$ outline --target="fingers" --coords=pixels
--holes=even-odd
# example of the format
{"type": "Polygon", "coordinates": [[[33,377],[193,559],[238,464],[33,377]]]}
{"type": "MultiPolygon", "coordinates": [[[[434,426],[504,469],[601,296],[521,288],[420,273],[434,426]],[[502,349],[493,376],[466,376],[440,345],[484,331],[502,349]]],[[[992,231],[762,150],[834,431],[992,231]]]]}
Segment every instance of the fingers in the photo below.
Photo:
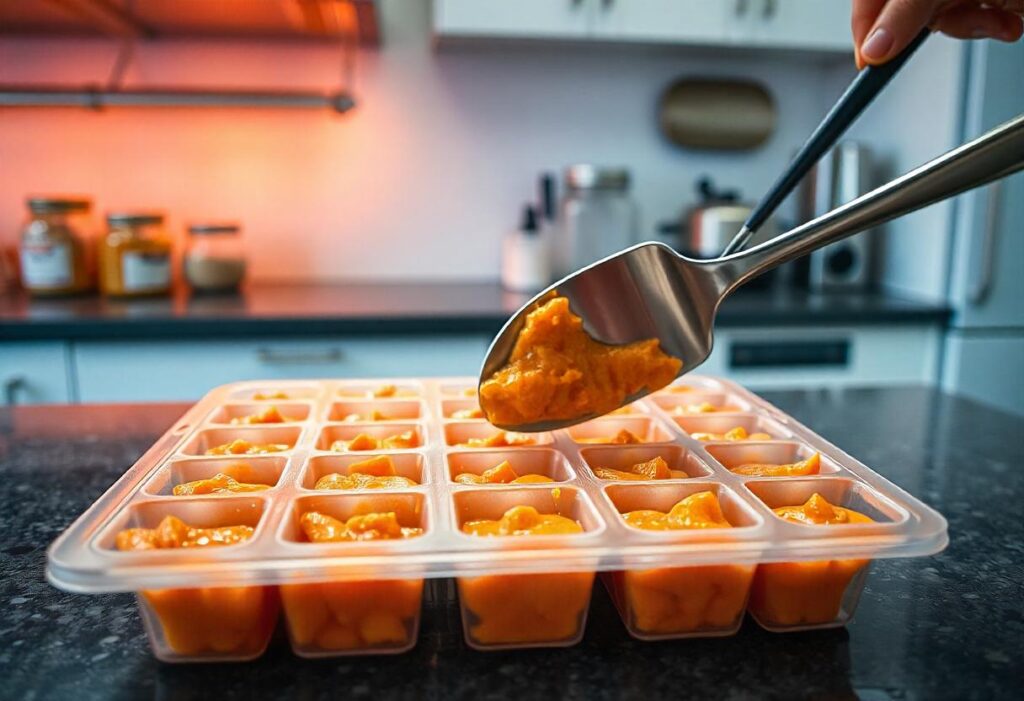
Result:
{"type": "Polygon", "coordinates": [[[901,51],[925,27],[930,24],[942,0],[890,0],[884,3],[879,14],[867,36],[859,45],[858,56],[860,62],[869,65],[883,64],[901,51]]]}
{"type": "Polygon", "coordinates": [[[864,41],[887,0],[854,0],[851,19],[851,28],[857,66],[858,70],[865,65],[861,58],[859,48],[864,41]]]}
{"type": "MultiPolygon", "coordinates": [[[[956,38],[969,39],[988,37],[1010,42],[1018,40],[1024,31],[1024,22],[1019,13],[1009,8],[1014,6],[1015,0],[1004,0],[1003,4],[1007,9],[996,8],[996,1],[987,6],[969,4],[956,6],[939,14],[932,26],[943,33],[956,38]]],[[[1024,12],[1024,0],[1020,0],[1018,4],[1024,12]]]]}

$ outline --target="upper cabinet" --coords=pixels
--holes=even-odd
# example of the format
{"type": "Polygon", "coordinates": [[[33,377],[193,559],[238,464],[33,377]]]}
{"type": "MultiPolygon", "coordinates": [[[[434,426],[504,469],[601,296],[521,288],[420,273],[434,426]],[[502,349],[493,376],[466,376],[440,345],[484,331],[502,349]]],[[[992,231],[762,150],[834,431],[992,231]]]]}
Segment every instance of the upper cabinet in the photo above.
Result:
{"type": "Polygon", "coordinates": [[[476,0],[434,0],[434,34],[440,38],[490,38],[616,42],[809,50],[851,52],[850,28],[851,0],[521,0],[495,3],[476,0]]]}

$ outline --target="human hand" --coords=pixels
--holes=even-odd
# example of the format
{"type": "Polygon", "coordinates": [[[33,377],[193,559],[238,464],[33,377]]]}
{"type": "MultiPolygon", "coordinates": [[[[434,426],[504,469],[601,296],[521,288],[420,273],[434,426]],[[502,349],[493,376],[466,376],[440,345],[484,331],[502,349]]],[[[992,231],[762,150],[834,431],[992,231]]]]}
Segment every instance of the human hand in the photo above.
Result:
{"type": "Polygon", "coordinates": [[[963,39],[992,38],[1010,42],[1018,40],[1024,32],[1024,0],[854,0],[851,22],[858,68],[885,63],[899,53],[926,26],[953,37],[963,39]]]}

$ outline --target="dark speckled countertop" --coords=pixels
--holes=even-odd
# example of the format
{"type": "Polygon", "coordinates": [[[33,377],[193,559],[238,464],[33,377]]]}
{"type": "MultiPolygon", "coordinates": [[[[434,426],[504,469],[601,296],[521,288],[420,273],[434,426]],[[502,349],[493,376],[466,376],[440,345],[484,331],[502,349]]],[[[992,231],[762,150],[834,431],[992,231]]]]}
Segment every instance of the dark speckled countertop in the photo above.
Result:
{"type": "Polygon", "coordinates": [[[491,653],[473,652],[463,643],[457,607],[450,603],[428,603],[417,648],[405,655],[308,661],[294,657],[283,640],[277,640],[262,659],[249,664],[178,666],[162,664],[152,659],[131,594],[87,596],[62,593],[44,582],[45,547],[112,482],[187,408],[183,405],[84,406],[0,409],[0,597],[0,697],[15,699],[85,699],[376,698],[444,699],[467,698],[694,698],[863,699],[867,701],[935,699],[1017,699],[1024,674],[1024,523],[1020,518],[1024,489],[1024,421],[924,387],[869,390],[770,392],[766,398],[942,512],[949,519],[950,548],[936,557],[876,562],[854,621],[845,630],[775,635],[748,621],[736,637],[647,644],[629,639],[603,589],[597,585],[585,639],[569,649],[491,653]]]}
{"type": "MultiPolygon", "coordinates": [[[[0,340],[171,338],[233,338],[251,336],[315,336],[353,334],[478,333],[492,335],[529,298],[504,291],[496,283],[351,284],[253,285],[240,294],[193,296],[179,289],[173,297],[136,300],[108,300],[96,296],[33,300],[20,293],[0,293],[0,340]]],[[[718,315],[718,326],[791,326],[841,324],[945,324],[951,314],[948,306],[877,293],[837,293],[817,295],[795,290],[742,290],[725,302],[718,315]]]]}

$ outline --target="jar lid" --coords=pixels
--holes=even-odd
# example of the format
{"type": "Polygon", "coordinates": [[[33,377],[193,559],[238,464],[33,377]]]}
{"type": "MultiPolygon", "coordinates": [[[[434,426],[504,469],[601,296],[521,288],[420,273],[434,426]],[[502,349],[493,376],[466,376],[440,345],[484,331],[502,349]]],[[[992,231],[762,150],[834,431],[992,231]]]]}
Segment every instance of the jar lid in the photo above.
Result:
{"type": "Polygon", "coordinates": [[[188,225],[188,233],[192,235],[197,235],[237,233],[241,230],[241,225],[236,222],[207,222],[203,223],[196,223],[188,225]]]}
{"type": "Polygon", "coordinates": [[[164,214],[157,212],[118,212],[114,213],[108,213],[106,217],[108,224],[112,226],[117,225],[137,226],[154,225],[158,225],[164,223],[164,214]]]}
{"type": "Polygon", "coordinates": [[[567,167],[564,172],[565,185],[570,189],[579,190],[599,189],[604,190],[627,190],[630,183],[630,174],[626,168],[612,167],[601,167],[590,164],[578,164],[567,167]]]}
{"type": "Polygon", "coordinates": [[[25,201],[29,209],[33,214],[64,213],[79,211],[88,211],[91,207],[91,200],[86,198],[68,197],[30,197],[25,201]]]}

